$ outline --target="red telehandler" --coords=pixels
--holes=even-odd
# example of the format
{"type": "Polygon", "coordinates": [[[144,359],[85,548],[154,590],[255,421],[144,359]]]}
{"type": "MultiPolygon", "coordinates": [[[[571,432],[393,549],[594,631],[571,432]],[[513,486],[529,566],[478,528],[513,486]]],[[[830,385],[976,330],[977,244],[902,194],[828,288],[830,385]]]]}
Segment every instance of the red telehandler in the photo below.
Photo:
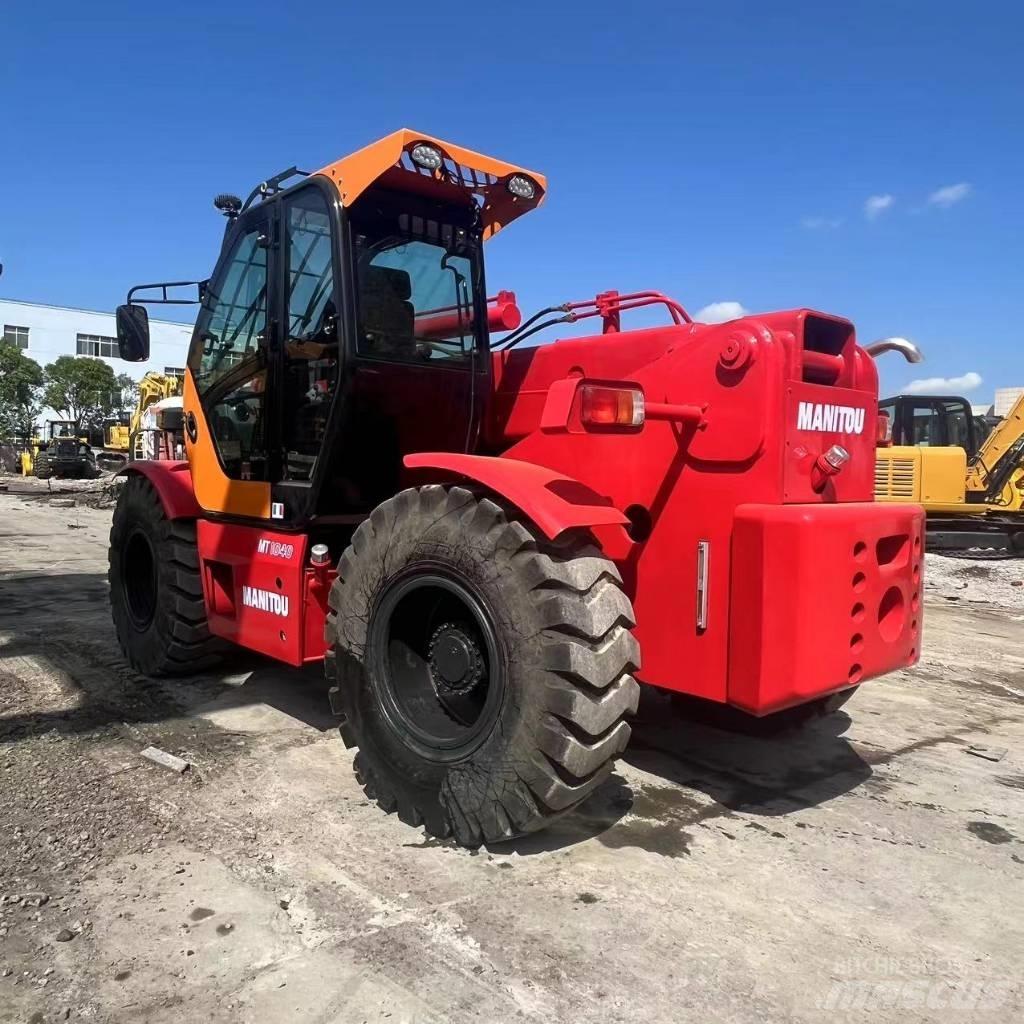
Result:
{"type": "Polygon", "coordinates": [[[542,175],[403,129],[311,175],[291,169],[260,184],[247,199],[216,197],[228,223],[218,263],[209,281],[138,286],[117,311],[121,358],[140,360],[149,354],[147,303],[177,301],[177,286],[198,285],[199,310],[184,381],[185,462],[133,462],[115,508],[110,547],[111,603],[119,641],[131,665],[146,675],[194,673],[214,663],[230,642],[295,666],[324,659],[340,728],[367,794],[408,823],[471,846],[534,831],[578,804],[600,784],[627,743],[641,683],[726,704],[759,718],[792,708],[818,713],[839,705],[863,680],[916,662],[920,644],[923,514],[918,506],[872,503],[877,411],[877,368],[847,320],[805,309],[751,316],[720,325],[695,324],[678,303],[656,292],[618,294],[552,307],[522,321],[512,292],[487,295],[483,243],[545,197],[542,175]],[[554,324],[587,319],[601,326],[595,334],[534,348],[519,343],[554,324]],[[666,326],[622,331],[623,314],[648,305],[664,309],[666,326]]]}

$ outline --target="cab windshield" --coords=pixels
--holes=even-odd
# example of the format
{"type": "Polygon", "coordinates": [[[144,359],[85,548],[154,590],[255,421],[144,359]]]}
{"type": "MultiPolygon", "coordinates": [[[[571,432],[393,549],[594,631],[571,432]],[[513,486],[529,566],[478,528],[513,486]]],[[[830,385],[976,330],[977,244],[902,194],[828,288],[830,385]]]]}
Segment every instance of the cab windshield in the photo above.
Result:
{"type": "Polygon", "coordinates": [[[395,361],[468,364],[472,351],[485,343],[480,330],[482,304],[479,243],[471,229],[427,216],[420,216],[374,203],[369,211],[353,217],[358,322],[357,351],[362,355],[395,361]]]}

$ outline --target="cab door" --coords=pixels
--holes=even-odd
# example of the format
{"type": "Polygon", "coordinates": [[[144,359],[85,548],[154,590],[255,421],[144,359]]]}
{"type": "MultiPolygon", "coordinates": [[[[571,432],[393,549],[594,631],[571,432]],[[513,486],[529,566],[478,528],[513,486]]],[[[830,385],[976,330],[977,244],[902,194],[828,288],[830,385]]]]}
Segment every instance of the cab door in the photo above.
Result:
{"type": "Polygon", "coordinates": [[[352,213],[350,225],[354,340],[344,425],[341,431],[343,489],[336,496],[348,510],[366,512],[399,490],[403,481],[403,455],[424,451],[463,452],[473,450],[489,388],[489,360],[484,332],[477,326],[486,322],[479,243],[466,227],[410,212],[413,198],[404,196],[393,206],[385,196],[352,213]]]}
{"type": "Polygon", "coordinates": [[[273,356],[276,346],[272,280],[273,265],[272,228],[273,207],[263,206],[243,215],[234,226],[205,295],[192,340],[184,391],[186,449],[197,501],[204,511],[265,519],[272,516],[271,492],[277,423],[269,397],[276,375],[273,356]]]}
{"type": "Polygon", "coordinates": [[[334,207],[336,200],[319,184],[311,182],[281,196],[279,253],[282,319],[282,341],[277,356],[279,386],[273,390],[279,425],[278,459],[273,469],[273,504],[281,505],[286,523],[300,527],[316,512],[318,495],[332,458],[332,435],[341,363],[339,310],[343,307],[338,273],[338,218],[334,207]]]}

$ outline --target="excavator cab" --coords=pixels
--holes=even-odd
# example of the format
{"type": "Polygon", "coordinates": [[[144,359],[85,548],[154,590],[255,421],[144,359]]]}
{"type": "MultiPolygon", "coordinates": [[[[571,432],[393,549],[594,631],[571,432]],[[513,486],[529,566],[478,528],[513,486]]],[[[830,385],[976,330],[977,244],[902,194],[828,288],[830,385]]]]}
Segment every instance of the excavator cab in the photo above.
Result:
{"type": "Polygon", "coordinates": [[[956,396],[899,395],[879,402],[879,413],[889,418],[892,445],[956,446],[964,449],[968,457],[974,457],[983,438],[980,434],[971,406],[965,398],[956,396]]]}
{"type": "Polygon", "coordinates": [[[1019,402],[1004,420],[992,425],[975,415],[968,400],[959,396],[901,395],[879,401],[879,416],[887,418],[890,442],[878,447],[875,471],[875,500],[896,502],[915,501],[926,509],[931,548],[1016,553],[1024,549],[1024,524],[1020,520],[1020,511],[1024,506],[1024,401],[1019,402]]]}

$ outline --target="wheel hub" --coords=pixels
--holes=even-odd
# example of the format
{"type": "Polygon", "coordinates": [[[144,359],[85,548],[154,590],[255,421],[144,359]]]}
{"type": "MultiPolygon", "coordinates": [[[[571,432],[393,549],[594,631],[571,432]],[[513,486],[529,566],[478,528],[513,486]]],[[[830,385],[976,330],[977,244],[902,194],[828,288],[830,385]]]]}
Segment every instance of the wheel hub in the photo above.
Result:
{"type": "Polygon", "coordinates": [[[367,645],[370,651],[369,682],[379,699],[379,708],[396,738],[420,755],[438,763],[458,760],[484,742],[502,706],[506,689],[506,676],[490,614],[471,589],[448,573],[433,572],[431,567],[414,563],[385,589],[371,613],[367,645]]]}
{"type": "Polygon", "coordinates": [[[485,659],[477,643],[470,633],[455,623],[444,623],[433,633],[429,647],[429,665],[432,679],[440,697],[468,695],[483,679],[485,659]]]}

